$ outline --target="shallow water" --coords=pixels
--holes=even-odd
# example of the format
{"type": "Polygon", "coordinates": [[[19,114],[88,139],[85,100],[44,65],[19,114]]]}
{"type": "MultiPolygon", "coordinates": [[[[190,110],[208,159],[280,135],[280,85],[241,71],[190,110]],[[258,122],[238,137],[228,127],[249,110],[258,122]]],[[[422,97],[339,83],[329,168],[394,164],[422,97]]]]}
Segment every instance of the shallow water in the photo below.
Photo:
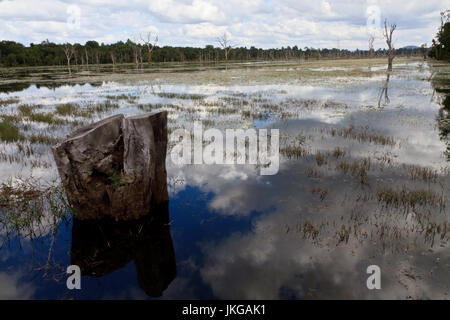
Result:
{"type": "MultiPolygon", "coordinates": [[[[81,225],[69,218],[58,223],[56,231],[46,219],[37,237],[12,236],[2,232],[4,242],[0,252],[0,298],[51,299],[85,298],[90,299],[142,299],[160,297],[167,299],[283,299],[358,298],[371,299],[448,298],[450,281],[449,222],[449,191],[450,177],[447,135],[439,124],[445,115],[442,91],[446,90],[449,66],[404,59],[395,64],[393,73],[388,79],[383,70],[383,64],[358,62],[353,66],[328,63],[324,66],[281,65],[236,65],[229,69],[190,70],[196,66],[176,66],[176,79],[168,69],[165,75],[107,80],[99,84],[63,84],[48,87],[33,83],[22,89],[0,93],[0,101],[14,97],[20,101],[0,107],[1,113],[14,115],[21,104],[41,104],[40,112],[53,113],[57,105],[70,102],[82,106],[94,105],[112,99],[119,104],[119,108],[84,119],[71,116],[61,117],[69,121],[91,122],[116,113],[133,114],[145,111],[137,105],[145,105],[152,110],[169,109],[169,128],[191,128],[194,120],[202,120],[205,127],[226,128],[266,127],[280,130],[280,167],[277,175],[261,177],[256,165],[173,165],[169,155],[167,162],[170,201],[162,216],[169,216],[157,225],[141,221],[120,228],[116,226],[81,225]],[[90,270],[82,279],[82,290],[66,289],[65,268],[76,261],[90,270]],[[366,285],[368,265],[379,265],[382,273],[382,290],[368,290],[366,285]],[[403,196],[402,201],[389,203],[386,199],[388,192],[403,196]],[[432,199],[413,202],[419,191],[427,193],[432,199]],[[302,156],[292,155],[287,147],[302,147],[302,156]],[[432,177],[423,177],[414,170],[426,168],[432,177]],[[123,94],[134,97],[130,100],[111,98],[123,94]],[[95,234],[95,230],[105,230],[105,237],[95,234]],[[315,74],[302,73],[306,68],[315,74]]],[[[31,176],[48,181],[58,178],[49,145],[33,144],[36,154],[13,161],[0,161],[0,182],[31,176]],[[29,165],[36,158],[49,165],[29,165]]],[[[19,126],[33,132],[62,137],[78,125],[56,126],[24,120],[19,126]]],[[[19,153],[15,144],[3,142],[0,147],[3,154],[12,155],[19,153]]]]}

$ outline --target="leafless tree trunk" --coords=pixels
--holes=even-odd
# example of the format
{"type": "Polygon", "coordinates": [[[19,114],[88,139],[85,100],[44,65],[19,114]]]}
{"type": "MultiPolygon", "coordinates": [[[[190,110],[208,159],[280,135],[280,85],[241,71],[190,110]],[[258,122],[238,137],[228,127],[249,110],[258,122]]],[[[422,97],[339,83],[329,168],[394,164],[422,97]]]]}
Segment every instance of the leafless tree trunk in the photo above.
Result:
{"type": "Polygon", "coordinates": [[[396,28],[396,24],[392,24],[391,23],[389,32],[388,33],[387,26],[387,21],[385,18],[384,25],[384,36],[386,40],[386,42],[388,46],[388,71],[392,71],[392,66],[393,60],[395,56],[395,50],[393,46],[392,37],[393,33],[396,28]]]}
{"type": "Polygon", "coordinates": [[[85,46],[85,52],[86,62],[87,68],[89,65],[89,61],[87,49],[85,46]]]}
{"type": "Polygon", "coordinates": [[[69,44],[65,44],[64,47],[64,52],[67,60],[67,64],[69,73],[69,76],[71,76],[71,72],[70,61],[75,52],[75,49],[69,44]]]}
{"type": "Polygon", "coordinates": [[[138,56],[137,47],[135,46],[133,46],[134,62],[135,62],[136,70],[138,67],[138,56]]]}
{"type": "Polygon", "coordinates": [[[369,55],[371,59],[373,56],[373,49],[374,37],[372,36],[370,36],[369,41],[369,55]]]}
{"type": "Polygon", "coordinates": [[[115,65],[115,56],[113,51],[110,51],[110,55],[112,62],[113,65],[115,65]]]}
{"type": "Polygon", "coordinates": [[[432,43],[432,47],[436,48],[435,49],[435,54],[436,60],[440,60],[440,50],[439,45],[437,45],[435,40],[433,38],[432,43]]]}
{"type": "Polygon", "coordinates": [[[112,61],[113,67],[113,73],[115,70],[115,56],[113,51],[110,51],[110,56],[112,61]]]}
{"type": "Polygon", "coordinates": [[[97,49],[96,48],[95,54],[96,60],[96,64],[97,72],[99,72],[99,54],[97,49]]]}
{"type": "Polygon", "coordinates": [[[151,32],[148,32],[145,39],[141,36],[140,36],[142,41],[143,41],[145,46],[147,47],[148,54],[149,54],[148,58],[148,62],[151,63],[152,55],[152,53],[154,49],[158,42],[158,36],[156,35],[154,40],[152,44],[151,40],[151,36],[152,36],[151,32]]]}
{"type": "Polygon", "coordinates": [[[419,54],[421,54],[423,58],[424,62],[425,61],[427,56],[428,50],[427,46],[424,42],[424,44],[421,44],[419,48],[419,54]]]}
{"type": "Polygon", "coordinates": [[[136,69],[139,69],[142,62],[142,48],[136,40],[132,42],[133,44],[133,50],[134,58],[136,69]]]}
{"type": "Polygon", "coordinates": [[[222,37],[218,38],[217,40],[222,48],[224,49],[226,64],[227,66],[228,60],[228,56],[233,47],[229,42],[229,40],[225,32],[222,37]]]}

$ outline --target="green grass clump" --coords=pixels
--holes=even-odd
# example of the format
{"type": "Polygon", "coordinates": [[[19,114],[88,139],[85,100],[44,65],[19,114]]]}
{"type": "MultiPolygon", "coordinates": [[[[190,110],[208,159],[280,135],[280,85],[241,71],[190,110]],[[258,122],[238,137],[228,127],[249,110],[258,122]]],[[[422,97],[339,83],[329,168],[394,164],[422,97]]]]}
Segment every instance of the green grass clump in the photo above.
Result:
{"type": "Polygon", "coordinates": [[[28,117],[30,121],[37,122],[52,124],[65,124],[66,122],[64,120],[56,118],[50,113],[33,113],[28,116],[28,117]]]}
{"type": "Polygon", "coordinates": [[[33,144],[34,143],[39,143],[49,145],[53,145],[58,143],[59,141],[60,143],[60,139],[53,137],[51,137],[40,133],[38,134],[32,134],[31,136],[27,137],[26,137],[29,142],[33,144]]]}
{"type": "Polygon", "coordinates": [[[0,123],[0,140],[3,141],[10,142],[23,140],[23,136],[20,134],[19,129],[16,125],[8,121],[4,120],[0,123]]]}
{"type": "Polygon", "coordinates": [[[197,94],[187,94],[177,93],[173,93],[159,92],[161,93],[156,93],[154,94],[160,97],[174,99],[194,100],[200,100],[205,98],[206,97],[205,95],[197,94]]]}
{"type": "Polygon", "coordinates": [[[12,122],[20,122],[24,120],[28,120],[34,122],[45,123],[49,124],[62,125],[67,123],[65,120],[56,118],[53,113],[35,112],[34,111],[42,107],[41,105],[20,105],[18,108],[19,113],[15,115],[4,115],[1,117],[5,120],[8,120],[12,122]]]}
{"type": "Polygon", "coordinates": [[[9,98],[5,99],[0,99],[0,106],[6,106],[12,104],[19,103],[20,100],[16,98],[9,98]]]}
{"type": "Polygon", "coordinates": [[[3,114],[5,115],[1,115],[0,118],[4,121],[12,123],[18,123],[22,121],[22,117],[20,115],[14,114],[3,114]]]}
{"type": "Polygon", "coordinates": [[[63,104],[56,106],[56,114],[60,115],[61,116],[70,116],[87,118],[91,118],[94,112],[93,108],[82,108],[82,106],[76,104],[70,103],[65,103],[67,104],[63,104]]]}
{"type": "Polygon", "coordinates": [[[122,94],[120,95],[115,96],[113,95],[108,95],[105,97],[109,100],[117,101],[122,100],[127,100],[129,102],[133,102],[139,97],[131,95],[122,94]]]}
{"type": "Polygon", "coordinates": [[[98,104],[94,105],[92,108],[95,112],[99,113],[103,113],[109,111],[109,110],[118,109],[120,104],[114,103],[110,100],[106,100],[105,102],[98,104]]]}
{"type": "Polygon", "coordinates": [[[21,105],[18,107],[19,111],[20,114],[24,116],[30,117],[33,113],[34,110],[43,107],[40,105],[30,105],[26,104],[28,105],[21,105]]]}
{"type": "Polygon", "coordinates": [[[65,103],[67,104],[64,104],[56,106],[56,113],[60,115],[65,116],[72,115],[76,113],[77,109],[75,105],[70,103],[65,103]]]}

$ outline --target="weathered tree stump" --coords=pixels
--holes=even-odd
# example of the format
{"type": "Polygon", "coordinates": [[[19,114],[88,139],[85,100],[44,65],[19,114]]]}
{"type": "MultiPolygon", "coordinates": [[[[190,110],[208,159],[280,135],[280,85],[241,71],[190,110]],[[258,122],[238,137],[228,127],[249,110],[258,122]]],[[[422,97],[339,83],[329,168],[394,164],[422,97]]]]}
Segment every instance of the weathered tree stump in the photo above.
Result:
{"type": "Polygon", "coordinates": [[[52,148],[55,161],[70,204],[73,208],[74,216],[78,219],[97,219],[105,217],[111,217],[117,220],[137,219],[151,212],[152,205],[168,201],[165,160],[167,151],[167,111],[162,111],[142,114],[126,118],[122,114],[113,116],[80,129],[69,135],[66,140],[52,148]]]}

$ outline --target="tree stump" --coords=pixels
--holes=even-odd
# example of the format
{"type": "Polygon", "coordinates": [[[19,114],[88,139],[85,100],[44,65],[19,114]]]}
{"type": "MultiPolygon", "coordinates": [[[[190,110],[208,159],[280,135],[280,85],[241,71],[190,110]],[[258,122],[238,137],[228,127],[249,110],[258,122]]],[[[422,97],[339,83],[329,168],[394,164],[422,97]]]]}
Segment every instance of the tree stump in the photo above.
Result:
{"type": "Polygon", "coordinates": [[[126,118],[121,114],[110,117],[82,128],[69,135],[66,140],[52,148],[55,161],[70,204],[73,209],[74,217],[78,219],[99,219],[105,217],[111,217],[116,220],[137,219],[151,212],[151,206],[168,201],[165,160],[167,151],[167,111],[141,114],[126,118]]]}

